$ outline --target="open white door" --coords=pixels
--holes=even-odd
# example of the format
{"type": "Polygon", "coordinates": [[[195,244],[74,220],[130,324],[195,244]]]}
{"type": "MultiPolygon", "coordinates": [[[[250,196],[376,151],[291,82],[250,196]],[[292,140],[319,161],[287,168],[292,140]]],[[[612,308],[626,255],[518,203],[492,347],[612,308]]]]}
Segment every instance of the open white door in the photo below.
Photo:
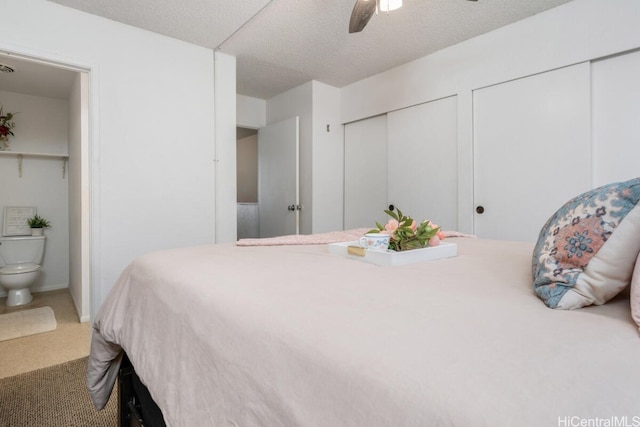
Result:
{"type": "Polygon", "coordinates": [[[292,118],[266,126],[258,130],[258,189],[260,237],[270,237],[295,234],[299,234],[299,117],[292,118]]]}

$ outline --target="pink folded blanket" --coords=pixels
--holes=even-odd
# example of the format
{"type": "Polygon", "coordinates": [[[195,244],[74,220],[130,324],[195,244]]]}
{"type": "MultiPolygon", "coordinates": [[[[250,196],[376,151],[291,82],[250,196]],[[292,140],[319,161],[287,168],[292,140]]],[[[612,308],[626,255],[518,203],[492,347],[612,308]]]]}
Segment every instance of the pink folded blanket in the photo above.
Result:
{"type": "Polygon", "coordinates": [[[443,231],[445,238],[450,237],[461,237],[476,238],[478,237],[472,234],[468,234],[456,231],[443,231]]]}
{"type": "Polygon", "coordinates": [[[265,246],[288,245],[306,245],[325,244],[352,241],[357,240],[367,232],[371,228],[360,228],[350,230],[321,233],[306,235],[291,235],[268,238],[249,238],[241,239],[237,242],[237,246],[265,246]]]}
{"type": "MultiPolygon", "coordinates": [[[[367,232],[371,228],[360,228],[354,229],[306,235],[290,235],[267,238],[247,238],[238,240],[236,246],[268,246],[291,245],[311,245],[326,244],[353,241],[357,240],[367,232]]],[[[444,231],[445,237],[476,237],[476,236],[455,231],[444,231]]]]}

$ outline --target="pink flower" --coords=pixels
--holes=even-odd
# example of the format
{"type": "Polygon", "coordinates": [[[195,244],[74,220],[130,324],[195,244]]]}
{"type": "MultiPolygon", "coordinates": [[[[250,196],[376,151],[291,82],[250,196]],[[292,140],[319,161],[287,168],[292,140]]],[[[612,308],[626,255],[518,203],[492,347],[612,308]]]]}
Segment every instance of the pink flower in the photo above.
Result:
{"type": "Polygon", "coordinates": [[[439,240],[443,240],[445,237],[445,235],[437,224],[430,222],[430,226],[433,230],[434,229],[438,228],[439,229],[436,234],[439,240]]]}
{"type": "Polygon", "coordinates": [[[385,230],[390,233],[394,233],[397,229],[399,225],[398,221],[394,219],[390,219],[386,225],[385,226],[385,230]]]}
{"type": "Polygon", "coordinates": [[[412,220],[412,222],[410,226],[411,229],[415,232],[417,229],[417,225],[415,221],[416,220],[412,220]]]}
{"type": "Polygon", "coordinates": [[[437,234],[429,239],[428,244],[429,247],[434,246],[438,246],[440,242],[440,239],[437,234]]]}

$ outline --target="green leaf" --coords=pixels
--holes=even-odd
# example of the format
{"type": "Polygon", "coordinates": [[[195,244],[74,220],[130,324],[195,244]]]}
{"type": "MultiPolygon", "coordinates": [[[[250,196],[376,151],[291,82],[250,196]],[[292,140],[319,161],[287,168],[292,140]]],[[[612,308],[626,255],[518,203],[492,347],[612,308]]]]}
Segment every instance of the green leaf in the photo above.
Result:
{"type": "Polygon", "coordinates": [[[388,215],[395,219],[399,221],[400,218],[393,212],[389,210],[385,210],[384,212],[388,215]]]}

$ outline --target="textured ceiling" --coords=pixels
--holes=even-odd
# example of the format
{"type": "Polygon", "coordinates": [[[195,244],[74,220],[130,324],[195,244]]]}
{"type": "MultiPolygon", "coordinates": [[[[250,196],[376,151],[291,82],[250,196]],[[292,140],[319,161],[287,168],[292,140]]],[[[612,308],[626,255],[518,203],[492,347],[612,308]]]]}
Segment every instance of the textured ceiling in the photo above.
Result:
{"type": "Polygon", "coordinates": [[[349,17],[356,0],[55,0],[49,0],[63,5],[230,54],[237,58],[237,93],[265,99],[313,79],[338,88],[452,45],[567,2],[571,0],[404,0],[404,7],[388,14],[375,15],[361,33],[348,34],[349,17]]]}

